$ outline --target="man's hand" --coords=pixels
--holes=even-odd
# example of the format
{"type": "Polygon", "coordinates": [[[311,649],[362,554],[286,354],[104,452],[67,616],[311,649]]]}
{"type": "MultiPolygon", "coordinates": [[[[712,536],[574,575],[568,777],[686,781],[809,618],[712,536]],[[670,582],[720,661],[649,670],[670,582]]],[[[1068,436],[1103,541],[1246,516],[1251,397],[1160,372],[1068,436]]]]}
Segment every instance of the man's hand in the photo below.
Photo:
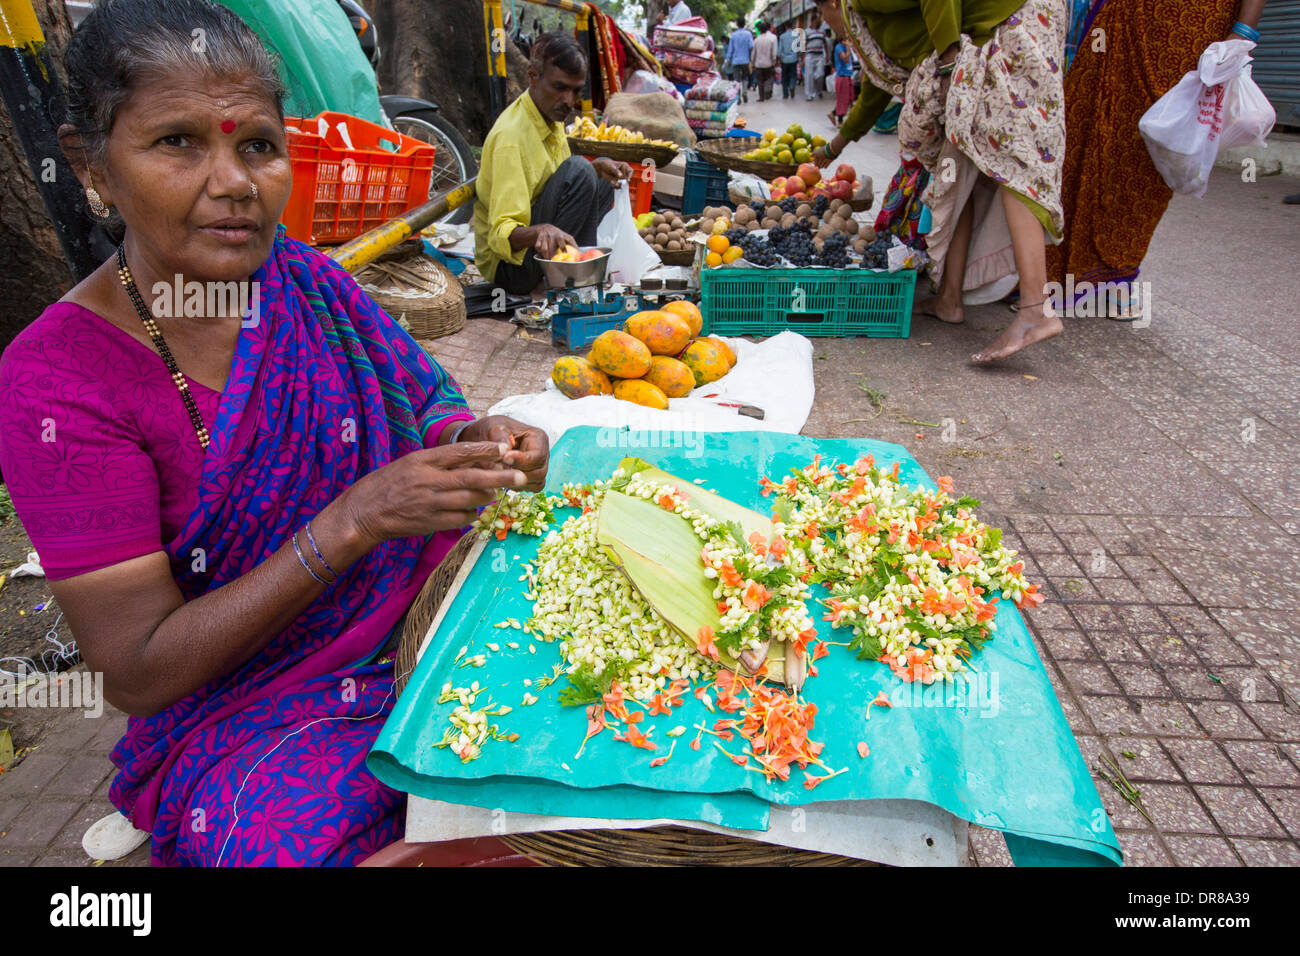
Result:
{"type": "Polygon", "coordinates": [[[541,224],[533,228],[535,232],[533,247],[537,257],[547,259],[553,258],[556,253],[567,246],[572,246],[576,248],[578,244],[572,236],[552,224],[541,224]]]}
{"type": "Polygon", "coordinates": [[[592,160],[592,164],[595,170],[600,177],[613,183],[630,179],[633,173],[631,166],[627,162],[616,161],[606,157],[599,157],[592,160]]]}
{"type": "Polygon", "coordinates": [[[527,480],[524,490],[541,491],[545,483],[549,458],[549,441],[545,432],[505,416],[487,416],[468,424],[459,437],[459,442],[493,442],[510,447],[502,456],[503,467],[523,472],[527,480]]]}

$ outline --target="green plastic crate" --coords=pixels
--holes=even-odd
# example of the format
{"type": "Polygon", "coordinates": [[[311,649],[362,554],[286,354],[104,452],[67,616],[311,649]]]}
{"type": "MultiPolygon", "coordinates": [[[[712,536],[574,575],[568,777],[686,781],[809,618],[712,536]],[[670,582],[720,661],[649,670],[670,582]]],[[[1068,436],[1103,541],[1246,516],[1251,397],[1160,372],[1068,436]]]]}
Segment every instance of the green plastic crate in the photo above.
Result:
{"type": "Polygon", "coordinates": [[[917,273],[910,269],[892,273],[856,269],[740,269],[712,268],[701,272],[703,327],[708,334],[769,336],[788,329],[810,336],[833,337],[907,337],[910,332],[910,320],[917,273]]]}

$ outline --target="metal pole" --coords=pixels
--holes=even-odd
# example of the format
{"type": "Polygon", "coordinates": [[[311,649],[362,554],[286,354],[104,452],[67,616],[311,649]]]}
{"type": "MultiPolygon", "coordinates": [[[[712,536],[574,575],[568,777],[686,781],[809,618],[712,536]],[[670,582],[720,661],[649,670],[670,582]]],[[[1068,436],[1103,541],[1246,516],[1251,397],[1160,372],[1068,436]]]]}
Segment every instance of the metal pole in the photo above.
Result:
{"type": "Polygon", "coordinates": [[[59,146],[53,115],[63,100],[63,92],[31,0],[0,0],[0,91],[36,185],[54,227],[67,262],[76,281],[80,281],[100,265],[89,246],[90,221],[84,192],[59,146]]]}
{"type": "Polygon", "coordinates": [[[348,271],[354,273],[385,252],[414,235],[455,208],[473,200],[475,193],[476,179],[472,179],[464,184],[332,250],[328,254],[348,271]]]}
{"type": "Polygon", "coordinates": [[[504,26],[501,0],[484,0],[484,24],[488,64],[490,107],[493,121],[506,108],[506,67],[505,46],[507,38],[504,26]]]}

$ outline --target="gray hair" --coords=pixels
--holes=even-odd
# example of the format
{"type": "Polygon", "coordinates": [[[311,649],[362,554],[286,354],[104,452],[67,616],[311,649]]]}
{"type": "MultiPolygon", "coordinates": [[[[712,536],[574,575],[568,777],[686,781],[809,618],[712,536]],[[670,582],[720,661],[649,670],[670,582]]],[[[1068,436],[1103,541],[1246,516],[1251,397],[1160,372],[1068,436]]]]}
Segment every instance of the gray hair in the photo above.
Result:
{"type": "Polygon", "coordinates": [[[262,87],[282,120],[285,90],[274,59],[255,34],[235,13],[211,0],[100,0],[72,35],[65,54],[68,83],[67,120],[79,140],[74,148],[83,149],[88,160],[102,162],[117,113],[139,84],[170,76],[198,73],[227,77],[250,77],[262,87]]]}

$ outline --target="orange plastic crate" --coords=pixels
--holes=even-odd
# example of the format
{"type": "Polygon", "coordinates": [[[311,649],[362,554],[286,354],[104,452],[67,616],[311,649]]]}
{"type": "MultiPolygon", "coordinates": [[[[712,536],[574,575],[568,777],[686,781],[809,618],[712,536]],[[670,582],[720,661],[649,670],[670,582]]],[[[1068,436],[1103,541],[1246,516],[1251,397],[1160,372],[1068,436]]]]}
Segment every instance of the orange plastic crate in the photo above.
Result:
{"type": "MultiPolygon", "coordinates": [[[[633,174],[629,184],[629,198],[631,203],[633,215],[640,215],[650,211],[651,207],[656,175],[654,164],[644,164],[631,162],[627,164],[632,168],[633,174]],[[650,170],[649,175],[644,174],[646,169],[650,170]]],[[[590,162],[594,157],[584,156],[590,162]]]]}
{"type": "Polygon", "coordinates": [[[327,111],[319,114],[330,126],[323,138],[318,131],[318,117],[285,119],[293,179],[292,195],[281,219],[291,237],[314,245],[342,243],[354,238],[427,201],[436,148],[355,116],[327,111]],[[353,148],[348,149],[338,129],[339,122],[345,122],[353,148]]]}

